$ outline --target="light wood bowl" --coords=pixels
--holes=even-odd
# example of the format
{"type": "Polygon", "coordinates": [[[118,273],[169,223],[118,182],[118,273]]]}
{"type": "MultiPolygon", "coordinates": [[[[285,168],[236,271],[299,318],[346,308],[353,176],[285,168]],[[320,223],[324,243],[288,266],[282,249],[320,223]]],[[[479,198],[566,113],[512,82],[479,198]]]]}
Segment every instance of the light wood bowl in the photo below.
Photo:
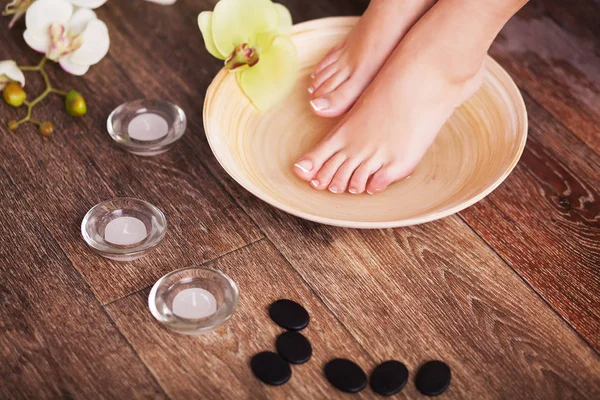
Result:
{"type": "Polygon", "coordinates": [[[234,75],[223,70],[217,75],[208,89],[204,106],[204,123],[207,139],[216,158],[229,175],[250,192],[275,207],[302,218],[330,225],[359,228],[383,228],[405,226],[427,222],[453,214],[479,201],[497,187],[508,175],[517,163],[525,145],[527,133],[527,114],[520,92],[510,77],[493,59],[489,58],[483,86],[470,100],[454,112],[421,162],[409,179],[396,183],[383,192],[375,195],[333,194],[327,191],[317,191],[293,174],[292,167],[295,161],[315,144],[334,126],[337,120],[317,117],[310,111],[308,89],[311,69],[332,47],[344,39],[356,22],[357,17],[341,17],[316,20],[295,25],[292,36],[299,53],[300,69],[296,89],[285,101],[266,112],[258,112],[238,89],[234,75]]]}

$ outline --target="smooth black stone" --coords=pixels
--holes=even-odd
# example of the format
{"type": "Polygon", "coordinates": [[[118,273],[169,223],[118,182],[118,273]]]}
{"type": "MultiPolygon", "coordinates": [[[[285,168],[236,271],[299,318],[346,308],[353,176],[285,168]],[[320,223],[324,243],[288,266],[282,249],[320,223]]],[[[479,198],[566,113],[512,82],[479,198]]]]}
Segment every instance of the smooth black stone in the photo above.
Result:
{"type": "Polygon", "coordinates": [[[430,396],[436,396],[441,394],[449,387],[451,380],[451,371],[448,365],[441,361],[435,360],[427,362],[420,367],[415,379],[415,383],[418,390],[423,394],[430,396]]]}
{"type": "Polygon", "coordinates": [[[289,364],[281,357],[275,353],[266,351],[256,354],[251,360],[251,368],[255,376],[264,383],[275,386],[281,385],[287,382],[291,376],[291,369],[289,364]]]}
{"type": "Polygon", "coordinates": [[[278,353],[287,361],[294,364],[302,364],[308,361],[312,355],[312,347],[308,339],[298,332],[292,331],[288,331],[279,335],[276,341],[276,348],[278,353]]]}
{"type": "Polygon", "coordinates": [[[348,393],[355,393],[364,389],[367,383],[367,377],[363,370],[356,364],[350,360],[337,358],[327,363],[324,369],[325,376],[330,383],[339,390],[348,393]]]}
{"type": "Polygon", "coordinates": [[[288,330],[297,331],[304,329],[309,324],[309,314],[301,305],[291,300],[283,299],[276,301],[269,306],[269,315],[274,322],[280,326],[288,330]]]}
{"type": "Polygon", "coordinates": [[[406,366],[401,362],[390,360],[378,365],[373,371],[370,378],[370,383],[373,390],[377,393],[386,396],[391,396],[401,391],[408,381],[409,372],[406,366]]]}

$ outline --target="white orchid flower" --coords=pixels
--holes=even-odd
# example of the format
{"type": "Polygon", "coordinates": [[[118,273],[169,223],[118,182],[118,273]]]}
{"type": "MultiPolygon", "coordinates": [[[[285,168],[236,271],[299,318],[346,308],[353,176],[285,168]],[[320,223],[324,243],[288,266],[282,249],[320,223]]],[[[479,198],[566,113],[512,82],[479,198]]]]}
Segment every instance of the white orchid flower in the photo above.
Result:
{"type": "Polygon", "coordinates": [[[18,67],[16,62],[12,60],[5,60],[0,62],[0,90],[4,88],[7,84],[14,81],[20,83],[23,88],[25,85],[25,78],[23,73],[18,67]]]}
{"type": "Polygon", "coordinates": [[[91,9],[95,9],[103,5],[108,0],[67,0],[75,6],[78,7],[91,9]]]}
{"type": "MultiPolygon", "coordinates": [[[[7,4],[3,15],[14,15],[9,24],[9,28],[12,28],[17,21],[23,16],[28,8],[35,0],[13,0],[7,4]]],[[[76,7],[82,8],[95,9],[105,4],[108,0],[67,0],[76,7]]],[[[163,5],[173,5],[177,0],[146,0],[148,1],[163,5]]]]}
{"type": "Polygon", "coordinates": [[[106,24],[97,18],[95,12],[86,8],[74,8],[70,1],[64,0],[37,0],[28,9],[26,15],[26,29],[24,33],[24,39],[30,47],[39,52],[45,54],[47,58],[59,63],[64,70],[74,75],[82,75],[86,73],[91,65],[98,63],[107,53],[110,45],[110,40],[106,24]]]}

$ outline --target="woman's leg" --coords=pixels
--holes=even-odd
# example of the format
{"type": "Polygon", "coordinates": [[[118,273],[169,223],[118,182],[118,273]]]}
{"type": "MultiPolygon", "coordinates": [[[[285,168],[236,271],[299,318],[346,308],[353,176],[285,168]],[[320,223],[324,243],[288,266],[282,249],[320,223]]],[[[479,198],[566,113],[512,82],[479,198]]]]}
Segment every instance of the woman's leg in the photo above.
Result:
{"type": "Polygon", "coordinates": [[[434,4],[436,0],[371,0],[368,8],[346,40],[331,50],[328,54],[315,68],[311,85],[308,89],[311,94],[312,99],[321,99],[311,102],[315,114],[325,117],[335,117],[341,115],[351,107],[372,80],[402,38],[422,15],[434,4]]]}
{"type": "Polygon", "coordinates": [[[456,108],[476,91],[482,82],[482,72],[487,51],[493,40],[506,22],[528,0],[439,0],[414,26],[396,48],[376,77],[361,96],[355,105],[326,138],[295,164],[294,171],[300,178],[310,182],[317,189],[340,193],[347,190],[351,193],[367,192],[373,194],[384,190],[388,185],[409,175],[415,168],[445,122],[456,108]]]}

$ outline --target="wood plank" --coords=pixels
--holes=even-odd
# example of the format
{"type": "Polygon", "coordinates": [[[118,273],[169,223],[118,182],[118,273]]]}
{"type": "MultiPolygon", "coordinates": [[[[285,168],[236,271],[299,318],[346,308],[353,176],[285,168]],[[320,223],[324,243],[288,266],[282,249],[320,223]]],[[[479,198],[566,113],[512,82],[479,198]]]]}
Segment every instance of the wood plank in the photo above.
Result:
{"type": "MultiPolygon", "coordinates": [[[[106,306],[109,313],[140,356],[157,377],[170,397],[174,399],[206,398],[231,399],[311,399],[334,398],[340,394],[327,383],[321,370],[327,361],[336,357],[351,357],[368,372],[373,368],[373,361],[327,309],[268,241],[263,240],[220,258],[210,265],[228,274],[237,283],[240,290],[240,301],[238,309],[230,321],[215,332],[197,337],[191,337],[175,334],[160,326],[153,318],[146,307],[149,288],[106,306]],[[310,325],[302,332],[311,342],[313,349],[313,357],[308,363],[292,367],[292,379],[282,387],[272,387],[261,383],[253,376],[249,366],[249,359],[256,353],[267,350],[274,351],[274,342],[277,335],[283,331],[270,320],[267,311],[268,304],[280,298],[291,298],[305,306],[311,317],[310,325]]],[[[373,392],[366,389],[356,398],[374,398],[373,392]]]]}
{"type": "Polygon", "coordinates": [[[0,293],[0,399],[32,398],[162,398],[166,396],[152,375],[119,332],[93,294],[32,210],[27,198],[11,181],[5,171],[0,168],[0,208],[3,212],[0,227],[0,270],[2,277],[0,293]]]}
{"type": "Polygon", "coordinates": [[[540,4],[538,6],[542,8],[544,12],[565,29],[587,39],[597,40],[600,36],[600,25],[598,17],[600,10],[600,4],[595,0],[572,0],[567,3],[560,0],[548,0],[543,2],[538,0],[540,4]]]}
{"type": "Polygon", "coordinates": [[[461,212],[461,216],[565,319],[599,352],[600,345],[600,157],[568,131],[532,99],[526,96],[530,119],[529,139],[519,165],[504,184],[483,201],[461,212]]]}
{"type": "MultiPolygon", "coordinates": [[[[565,22],[559,24],[556,18],[562,12],[556,12],[558,1],[548,2],[539,0],[529,2],[519,13],[508,22],[493,45],[490,52],[509,72],[519,86],[529,94],[572,132],[598,153],[600,153],[600,77],[600,68],[599,35],[581,33],[590,31],[583,29],[573,32],[564,27],[565,22]]],[[[583,20],[595,19],[597,28],[600,9],[599,3],[591,4],[582,0],[577,0],[576,4],[562,2],[561,10],[569,8],[570,12],[589,13],[589,17],[583,20]]],[[[563,16],[559,21],[566,21],[567,17],[563,16]]]]}
{"type": "MultiPolygon", "coordinates": [[[[126,101],[142,97],[172,99],[189,110],[194,110],[194,100],[188,98],[184,80],[174,81],[168,86],[168,76],[174,76],[171,70],[163,74],[154,72],[150,53],[136,54],[133,50],[145,36],[122,38],[123,47],[114,46],[119,54],[131,54],[131,62],[138,63],[145,59],[144,68],[126,67],[141,79],[133,81],[116,61],[108,58],[90,72],[84,79],[71,77],[55,66],[50,68],[51,76],[64,87],[78,87],[89,100],[88,115],[81,119],[73,119],[61,111],[61,98],[55,96],[35,110],[40,119],[53,118],[57,128],[54,137],[44,141],[30,125],[14,136],[9,134],[3,123],[0,129],[2,135],[1,164],[20,187],[26,188],[38,215],[78,270],[82,273],[100,300],[107,303],[151,284],[166,272],[192,262],[201,263],[215,258],[263,237],[247,217],[224,191],[199,161],[195,148],[203,141],[192,127],[176,147],[164,155],[148,158],[131,155],[116,147],[106,132],[106,118],[113,108],[126,101]],[[125,196],[145,199],[163,210],[168,217],[169,229],[165,241],[150,257],[129,263],[121,263],[105,260],[88,249],[79,233],[80,223],[87,210],[102,200],[125,196]]],[[[118,32],[122,19],[117,5],[108,9],[116,11],[116,15],[105,15],[111,32],[118,32]]],[[[0,60],[10,54],[18,54],[22,44],[16,41],[0,50],[0,60]]],[[[39,79],[33,78],[26,87],[34,93],[39,87],[39,79]]],[[[151,4],[143,5],[157,14],[164,8],[151,4]]]]}
{"type": "MultiPolygon", "coordinates": [[[[453,384],[447,395],[451,398],[597,398],[600,394],[600,357],[558,316],[456,216],[420,226],[391,230],[358,231],[322,226],[295,218],[272,208],[246,193],[214,165],[214,173],[219,174],[237,199],[296,270],[377,362],[392,358],[404,360],[412,372],[427,359],[438,358],[447,361],[453,369],[453,384]]],[[[414,395],[408,388],[407,397],[414,395]]]]}

